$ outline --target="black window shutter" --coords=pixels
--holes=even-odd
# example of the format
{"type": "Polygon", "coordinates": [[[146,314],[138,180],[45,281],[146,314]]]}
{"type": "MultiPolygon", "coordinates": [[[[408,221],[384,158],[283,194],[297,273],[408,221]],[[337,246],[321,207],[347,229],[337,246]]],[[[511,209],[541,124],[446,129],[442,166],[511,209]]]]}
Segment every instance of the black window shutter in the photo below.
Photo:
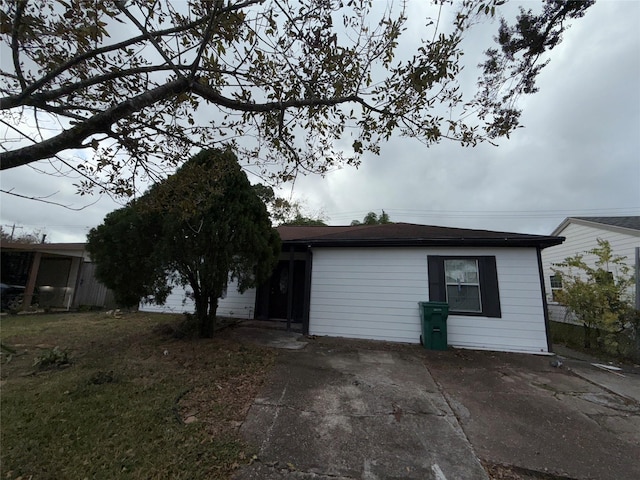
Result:
{"type": "Polygon", "coordinates": [[[501,318],[501,313],[497,272],[496,265],[496,260],[494,256],[487,256],[485,257],[479,257],[479,265],[483,316],[497,318],[501,318]]]}
{"type": "Polygon", "coordinates": [[[445,302],[446,300],[445,282],[444,273],[444,258],[439,256],[428,256],[428,271],[429,293],[429,300],[432,301],[445,302]]]}

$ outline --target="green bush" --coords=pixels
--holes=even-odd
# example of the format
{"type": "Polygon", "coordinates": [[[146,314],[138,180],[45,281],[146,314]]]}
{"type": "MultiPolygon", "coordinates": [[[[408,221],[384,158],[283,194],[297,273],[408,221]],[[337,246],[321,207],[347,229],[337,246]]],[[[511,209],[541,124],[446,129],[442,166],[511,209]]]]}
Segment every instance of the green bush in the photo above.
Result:
{"type": "Polygon", "coordinates": [[[597,329],[588,332],[592,333],[591,340],[592,340],[590,348],[585,348],[585,329],[579,325],[550,321],[550,329],[552,342],[565,345],[571,348],[597,356],[611,357],[622,360],[640,361],[640,352],[637,348],[635,340],[624,332],[605,331],[597,329]]]}
{"type": "Polygon", "coordinates": [[[62,367],[70,365],[69,355],[67,350],[62,350],[57,346],[52,349],[44,352],[35,359],[33,366],[42,369],[52,367],[62,367]]]}

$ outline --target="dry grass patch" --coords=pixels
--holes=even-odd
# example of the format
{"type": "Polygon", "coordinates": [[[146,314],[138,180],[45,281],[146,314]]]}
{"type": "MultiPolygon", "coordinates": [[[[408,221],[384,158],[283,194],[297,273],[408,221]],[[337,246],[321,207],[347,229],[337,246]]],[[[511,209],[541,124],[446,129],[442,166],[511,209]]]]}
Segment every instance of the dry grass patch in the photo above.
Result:
{"type": "Polygon", "coordinates": [[[274,354],[271,350],[232,341],[222,332],[213,340],[177,339],[171,334],[182,321],[182,317],[139,313],[125,314],[118,318],[98,312],[88,313],[2,317],[0,335],[3,346],[1,379],[2,465],[3,478],[73,479],[92,478],[228,478],[233,470],[251,454],[239,438],[237,430],[273,362],[274,354]],[[56,361],[63,351],[66,360],[56,361]]]}

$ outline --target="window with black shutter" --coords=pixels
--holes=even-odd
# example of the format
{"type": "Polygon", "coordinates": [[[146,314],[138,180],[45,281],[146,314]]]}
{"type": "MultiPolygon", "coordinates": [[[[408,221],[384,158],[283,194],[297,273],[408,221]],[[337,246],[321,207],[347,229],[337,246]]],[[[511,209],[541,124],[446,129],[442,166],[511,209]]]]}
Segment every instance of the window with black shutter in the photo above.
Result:
{"type": "Polygon", "coordinates": [[[498,281],[495,256],[428,256],[429,301],[448,302],[450,314],[500,318],[501,314],[498,281]]]}

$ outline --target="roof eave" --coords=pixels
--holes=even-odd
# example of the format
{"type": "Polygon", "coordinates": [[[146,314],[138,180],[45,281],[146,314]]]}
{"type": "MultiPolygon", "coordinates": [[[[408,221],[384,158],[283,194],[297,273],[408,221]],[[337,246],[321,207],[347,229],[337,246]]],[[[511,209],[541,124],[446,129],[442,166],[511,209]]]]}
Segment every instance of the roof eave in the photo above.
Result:
{"type": "Polygon", "coordinates": [[[532,238],[497,238],[493,239],[481,238],[453,238],[439,239],[423,238],[401,239],[342,239],[338,240],[316,239],[302,239],[283,241],[283,245],[306,245],[312,247],[381,247],[534,247],[543,249],[563,243],[566,238],[554,236],[542,237],[532,238]]]}
{"type": "Polygon", "coordinates": [[[634,229],[613,225],[592,221],[586,220],[582,218],[568,217],[550,234],[554,236],[559,234],[572,223],[579,225],[586,226],[602,230],[610,231],[625,234],[632,236],[640,236],[640,231],[634,229]]]}

